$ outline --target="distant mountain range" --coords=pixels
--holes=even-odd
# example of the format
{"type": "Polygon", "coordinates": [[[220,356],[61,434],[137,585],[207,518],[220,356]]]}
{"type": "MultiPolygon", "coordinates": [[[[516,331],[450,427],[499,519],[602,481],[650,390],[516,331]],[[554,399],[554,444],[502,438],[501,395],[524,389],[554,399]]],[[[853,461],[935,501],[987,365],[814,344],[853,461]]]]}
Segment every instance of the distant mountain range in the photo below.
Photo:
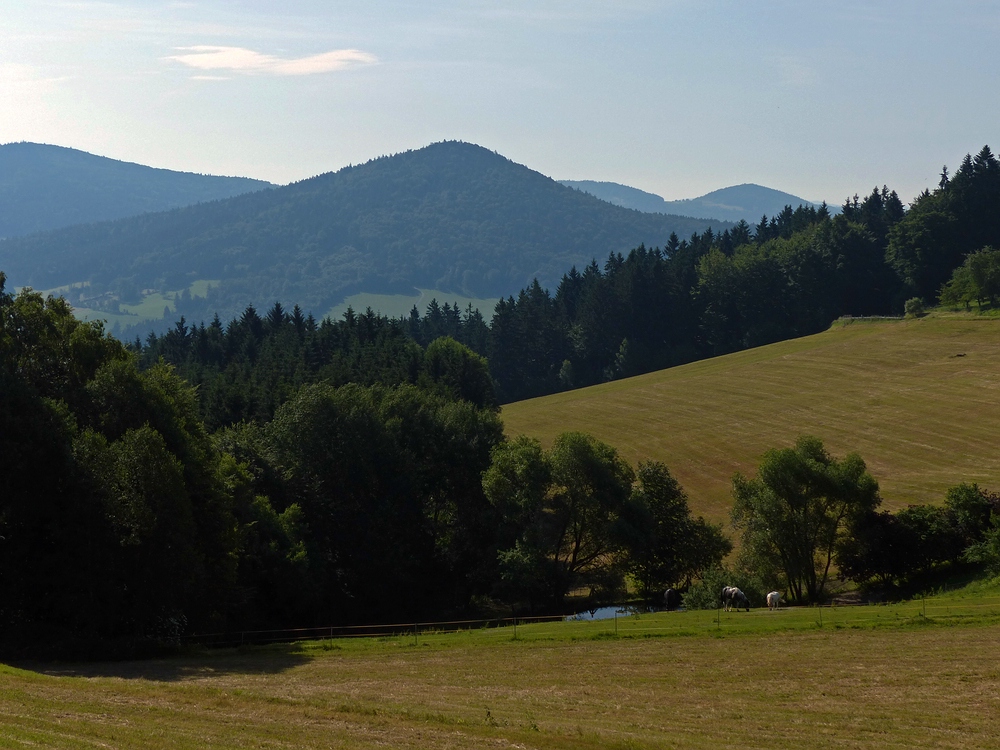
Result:
{"type": "Polygon", "coordinates": [[[611,252],[625,252],[639,245],[662,246],[673,231],[683,238],[711,227],[722,231],[728,222],[631,211],[570,188],[484,148],[462,142],[442,142],[292,184],[208,203],[0,241],[0,269],[7,271],[10,285],[46,289],[74,283],[88,283],[89,295],[107,305],[148,294],[150,290],[182,290],[198,280],[218,281],[205,299],[186,300],[189,320],[218,311],[224,317],[239,314],[248,303],[264,306],[277,301],[320,313],[354,292],[406,293],[415,287],[442,290],[479,298],[512,295],[535,278],[552,288],[573,265],[581,268],[595,258],[601,265],[611,252]]]}
{"type": "Polygon", "coordinates": [[[592,181],[571,181],[563,180],[561,184],[586,192],[612,204],[644,212],[671,214],[736,222],[744,220],[751,224],[758,224],[763,214],[773,218],[787,205],[796,208],[800,205],[816,205],[811,202],[788,193],[754,184],[745,184],[719,189],[697,198],[673,201],[665,201],[661,196],[617,183],[592,181]]]}
{"type": "Polygon", "coordinates": [[[21,142],[0,145],[0,238],[17,236],[74,225],[121,218],[149,212],[157,212],[201,202],[213,201],[271,187],[271,183],[240,177],[220,177],[158,169],[98,156],[74,149],[50,145],[21,142]]]}

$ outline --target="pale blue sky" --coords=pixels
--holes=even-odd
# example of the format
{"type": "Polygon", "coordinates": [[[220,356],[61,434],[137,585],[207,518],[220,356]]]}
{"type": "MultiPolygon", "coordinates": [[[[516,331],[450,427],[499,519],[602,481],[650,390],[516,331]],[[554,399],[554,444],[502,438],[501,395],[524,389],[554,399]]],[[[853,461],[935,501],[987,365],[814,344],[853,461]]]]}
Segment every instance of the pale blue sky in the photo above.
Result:
{"type": "Polygon", "coordinates": [[[440,2],[253,0],[58,2],[0,0],[0,142],[20,140],[54,143],[153,166],[287,182],[447,138],[473,141],[556,178],[608,180],[630,184],[675,200],[741,182],[757,182],[815,200],[840,201],[886,181],[907,202],[922,188],[935,185],[943,163],[954,169],[964,154],[987,143],[1000,152],[1000,2],[957,0],[950,2],[715,2],[707,1],[440,2]]]}

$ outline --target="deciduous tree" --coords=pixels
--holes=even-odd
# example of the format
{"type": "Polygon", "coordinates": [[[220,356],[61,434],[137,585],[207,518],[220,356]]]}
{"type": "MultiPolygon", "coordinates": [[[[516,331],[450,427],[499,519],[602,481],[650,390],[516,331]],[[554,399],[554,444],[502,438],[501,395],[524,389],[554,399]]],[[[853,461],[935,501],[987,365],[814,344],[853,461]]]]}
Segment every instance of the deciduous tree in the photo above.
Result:
{"type": "Polygon", "coordinates": [[[794,448],[774,449],[765,454],[755,478],[748,479],[738,473],[733,480],[734,507],[732,511],[733,526],[742,533],[741,560],[751,570],[780,575],[794,599],[801,601],[816,601],[822,598],[828,578],[837,539],[852,517],[872,510],[880,504],[878,483],[867,471],[864,461],[855,453],[838,461],[828,453],[819,439],[807,436],[799,438],[794,448]]]}

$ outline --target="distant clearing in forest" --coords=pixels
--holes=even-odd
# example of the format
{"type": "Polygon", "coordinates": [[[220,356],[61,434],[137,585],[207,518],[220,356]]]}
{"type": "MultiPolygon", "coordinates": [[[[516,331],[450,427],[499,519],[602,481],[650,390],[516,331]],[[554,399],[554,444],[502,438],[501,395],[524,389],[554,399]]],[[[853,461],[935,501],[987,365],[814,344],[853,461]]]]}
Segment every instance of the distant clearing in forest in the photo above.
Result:
{"type": "Polygon", "coordinates": [[[716,521],[726,521],[731,504],[731,478],[736,471],[752,474],[766,449],[791,445],[799,434],[815,434],[837,456],[857,451],[880,483],[885,508],[894,509],[913,503],[941,503],[947,487],[966,481],[1000,491],[1000,452],[996,449],[1000,427],[1000,320],[960,315],[937,315],[909,321],[836,323],[826,332],[592,387],[506,405],[502,414],[509,435],[528,434],[548,445],[558,433],[583,430],[616,447],[630,462],[653,459],[665,462],[688,493],[693,511],[716,521]]]}
{"type": "Polygon", "coordinates": [[[415,289],[412,295],[398,294],[394,295],[367,293],[361,293],[349,296],[343,301],[326,312],[323,317],[329,317],[335,320],[340,320],[349,306],[357,313],[364,313],[369,306],[376,313],[392,318],[408,317],[412,308],[416,306],[421,316],[426,315],[428,305],[434,299],[442,308],[446,303],[453,306],[457,305],[463,314],[469,304],[478,309],[488,323],[491,319],[499,298],[481,299],[428,289],[415,289]]]}

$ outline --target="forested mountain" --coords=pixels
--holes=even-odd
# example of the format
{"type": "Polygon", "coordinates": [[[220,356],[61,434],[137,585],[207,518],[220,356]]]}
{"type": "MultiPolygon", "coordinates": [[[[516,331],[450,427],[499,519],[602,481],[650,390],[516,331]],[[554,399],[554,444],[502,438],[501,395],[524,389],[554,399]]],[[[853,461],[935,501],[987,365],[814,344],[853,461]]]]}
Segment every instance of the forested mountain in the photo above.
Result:
{"type": "Polygon", "coordinates": [[[662,245],[673,231],[685,236],[722,223],[630,211],[572,189],[477,145],[447,141],[418,150],[381,158],[287,186],[214,203],[0,242],[0,262],[12,284],[46,288],[87,280],[95,294],[105,290],[123,300],[146,289],[183,289],[196,279],[222,280],[200,307],[184,308],[190,318],[239,315],[247,304],[268,305],[281,300],[315,311],[325,311],[349,293],[410,291],[414,286],[463,293],[473,297],[495,297],[511,293],[536,277],[543,283],[555,283],[567,268],[645,243],[662,245]]]}
{"type": "Polygon", "coordinates": [[[648,213],[667,213],[667,202],[660,196],[640,189],[614,182],[586,180],[560,180],[561,184],[592,195],[612,204],[648,213]]]}
{"type": "MultiPolygon", "coordinates": [[[[626,254],[611,253],[603,264],[570,269],[552,291],[535,282],[497,304],[485,348],[465,332],[474,330],[452,309],[450,318],[430,310],[427,317],[451,320],[445,331],[488,357],[502,403],[636,374],[821,331],[839,316],[903,314],[905,301],[933,303],[945,283],[957,303],[1000,298],[1000,255],[989,248],[1000,248],[1000,163],[986,146],[975,156],[967,156],[952,178],[945,173],[936,191],[922,193],[907,211],[896,193],[884,186],[847,200],[836,216],[825,206],[788,208],[753,225],[743,222],[720,233],[709,231],[682,239],[673,235],[663,247],[638,247],[626,254]],[[957,267],[960,277],[948,282],[957,267]]],[[[410,319],[409,329],[420,332],[422,326],[410,319]]]]}
{"type": "Polygon", "coordinates": [[[745,184],[719,189],[697,198],[672,201],[666,201],[661,196],[617,183],[584,180],[586,181],[561,181],[561,184],[586,192],[612,204],[645,212],[665,213],[735,222],[742,220],[756,223],[762,215],[775,216],[787,205],[795,208],[801,205],[812,206],[811,202],[788,193],[754,184],[745,184]]]}
{"type": "Polygon", "coordinates": [[[110,220],[226,198],[271,187],[271,183],[240,177],[222,177],[158,169],[98,156],[74,149],[26,142],[0,145],[0,239],[76,225],[110,220]]]}

